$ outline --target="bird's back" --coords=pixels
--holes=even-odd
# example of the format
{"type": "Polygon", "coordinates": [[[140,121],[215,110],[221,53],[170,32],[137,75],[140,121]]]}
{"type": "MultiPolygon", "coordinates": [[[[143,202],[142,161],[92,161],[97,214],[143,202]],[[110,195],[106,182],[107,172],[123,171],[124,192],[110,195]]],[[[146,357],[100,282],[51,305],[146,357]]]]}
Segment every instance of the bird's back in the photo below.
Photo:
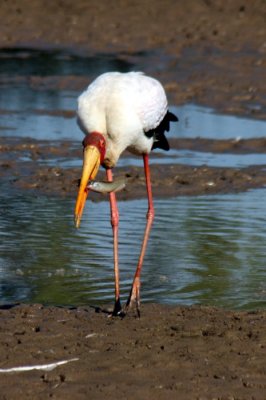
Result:
{"type": "Polygon", "coordinates": [[[144,132],[154,129],[161,122],[167,111],[167,99],[163,87],[158,81],[139,72],[120,73],[118,72],[110,72],[101,75],[89,85],[88,89],[79,97],[79,106],[78,115],[83,122],[84,127],[93,125],[94,121],[93,113],[97,114],[97,123],[101,120],[99,113],[104,117],[105,123],[108,119],[114,121],[114,118],[110,118],[110,115],[116,114],[119,109],[119,120],[129,117],[134,118],[134,112],[139,121],[144,132]]]}
{"type": "Polygon", "coordinates": [[[87,134],[94,132],[98,132],[105,136],[106,144],[106,149],[105,164],[109,167],[113,167],[117,161],[122,152],[126,149],[136,154],[148,154],[152,149],[158,147],[168,151],[169,147],[167,140],[164,135],[164,131],[168,131],[170,121],[178,120],[175,116],[167,111],[167,101],[165,92],[160,82],[153,78],[147,76],[140,72],[121,73],[117,72],[110,72],[101,75],[90,84],[86,91],[82,93],[78,100],[78,122],[82,130],[87,134]]]}

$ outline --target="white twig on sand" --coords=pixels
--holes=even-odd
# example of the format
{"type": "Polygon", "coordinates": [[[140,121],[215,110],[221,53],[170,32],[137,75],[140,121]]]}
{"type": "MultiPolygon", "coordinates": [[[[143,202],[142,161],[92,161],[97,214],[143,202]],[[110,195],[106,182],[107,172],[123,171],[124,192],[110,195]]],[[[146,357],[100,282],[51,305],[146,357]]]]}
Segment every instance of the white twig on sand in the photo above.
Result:
{"type": "Polygon", "coordinates": [[[0,373],[4,373],[21,372],[34,370],[51,371],[57,367],[61,365],[63,365],[70,362],[77,361],[80,359],[78,358],[71,358],[73,359],[59,361],[57,362],[42,365],[22,366],[15,367],[9,368],[0,368],[0,373]]]}

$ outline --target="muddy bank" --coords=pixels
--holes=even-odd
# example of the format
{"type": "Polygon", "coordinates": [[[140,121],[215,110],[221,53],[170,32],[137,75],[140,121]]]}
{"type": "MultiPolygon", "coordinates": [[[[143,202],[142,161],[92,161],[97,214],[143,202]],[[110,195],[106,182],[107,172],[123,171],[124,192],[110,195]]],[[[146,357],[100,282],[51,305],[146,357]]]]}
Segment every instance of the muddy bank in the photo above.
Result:
{"type": "Polygon", "coordinates": [[[256,0],[252,2],[236,0],[232,2],[219,0],[189,0],[185,3],[168,0],[163,3],[157,0],[135,1],[125,2],[121,0],[111,3],[106,0],[100,2],[94,1],[79,0],[74,3],[69,0],[58,0],[48,4],[43,0],[36,0],[32,3],[27,0],[15,0],[12,2],[4,1],[1,8],[1,37],[0,46],[5,48],[27,46],[38,48],[74,48],[81,53],[90,51],[105,52],[124,52],[131,53],[158,48],[165,48],[169,53],[176,54],[189,45],[213,45],[219,48],[223,47],[240,50],[244,42],[247,46],[256,48],[262,52],[265,39],[265,19],[266,8],[264,0],[256,0]]]}
{"type": "Polygon", "coordinates": [[[36,398],[41,399],[53,398],[58,399],[115,399],[119,396],[124,399],[148,398],[159,399],[221,399],[264,400],[266,388],[265,379],[266,333],[265,324],[266,312],[236,312],[204,307],[170,307],[154,305],[143,305],[141,319],[136,318],[134,311],[123,319],[109,318],[104,314],[98,314],[89,308],[65,309],[37,305],[19,305],[9,309],[1,308],[0,313],[1,322],[0,337],[0,382],[2,399],[36,398]],[[21,372],[3,372],[3,369],[25,366],[43,366],[62,361],[70,361],[63,365],[55,365],[52,371],[36,370],[21,372]]]}
{"type": "MultiPolygon", "coordinates": [[[[6,185],[12,188],[32,190],[36,193],[75,197],[81,172],[81,167],[75,168],[64,168],[57,166],[58,160],[71,159],[82,160],[82,147],[79,143],[65,142],[50,143],[38,141],[12,138],[0,140],[0,151],[2,160],[0,164],[0,176],[5,179],[6,185]],[[55,166],[44,166],[48,162],[52,162],[55,166]]],[[[212,193],[224,193],[245,191],[252,188],[258,188],[266,186],[266,173],[265,166],[251,166],[244,168],[211,167],[204,165],[197,167],[173,163],[168,165],[151,164],[151,170],[154,197],[165,197],[183,195],[196,195],[212,193]]],[[[200,151],[237,154],[266,153],[266,143],[265,138],[260,139],[240,140],[222,140],[218,141],[205,139],[198,139],[194,140],[188,139],[174,139],[170,142],[172,149],[187,149],[200,151]]],[[[146,196],[146,188],[144,172],[142,167],[127,166],[114,169],[114,177],[128,177],[128,183],[125,189],[117,194],[119,198],[124,200],[146,196]]],[[[90,198],[94,200],[108,199],[108,197],[91,192],[90,198]]],[[[102,180],[106,179],[103,169],[96,179],[102,180]]],[[[125,157],[133,156],[126,152],[125,157]]],[[[160,155],[162,160],[165,153],[160,155]]]]}
{"type": "MultiPolygon", "coordinates": [[[[249,167],[241,169],[227,168],[213,168],[205,166],[199,167],[193,167],[182,165],[160,166],[162,165],[151,165],[153,195],[158,198],[179,196],[180,195],[196,195],[222,193],[232,193],[245,191],[249,189],[265,187],[266,183],[266,174],[265,167],[249,167]]],[[[57,167],[43,167],[31,168],[28,163],[21,166],[10,163],[4,165],[5,176],[7,171],[9,176],[11,169],[14,176],[8,179],[11,186],[20,190],[31,189],[36,194],[59,195],[76,197],[80,175],[80,169],[64,169],[57,167]]],[[[121,191],[117,194],[118,198],[122,200],[126,200],[136,198],[146,197],[146,191],[145,176],[141,167],[131,167],[127,168],[116,168],[114,178],[126,177],[128,181],[126,188],[121,191]]],[[[95,201],[104,200],[108,200],[108,196],[95,193],[91,193],[90,198],[95,201]]],[[[98,174],[97,179],[101,180],[105,180],[105,173],[98,174]]]]}

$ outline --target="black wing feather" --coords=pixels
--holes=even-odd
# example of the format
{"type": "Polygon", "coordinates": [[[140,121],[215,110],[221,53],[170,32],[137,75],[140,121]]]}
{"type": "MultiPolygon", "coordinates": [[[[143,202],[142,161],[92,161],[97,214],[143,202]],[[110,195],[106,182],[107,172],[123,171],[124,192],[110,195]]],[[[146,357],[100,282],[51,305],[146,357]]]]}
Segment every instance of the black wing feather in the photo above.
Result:
{"type": "Polygon", "coordinates": [[[163,119],[157,127],[153,129],[146,132],[145,131],[145,135],[149,138],[153,137],[154,141],[152,148],[153,149],[160,148],[167,151],[170,149],[169,144],[165,136],[164,131],[168,132],[170,128],[170,122],[176,122],[178,121],[178,117],[176,115],[169,111],[167,111],[167,112],[163,119]]]}

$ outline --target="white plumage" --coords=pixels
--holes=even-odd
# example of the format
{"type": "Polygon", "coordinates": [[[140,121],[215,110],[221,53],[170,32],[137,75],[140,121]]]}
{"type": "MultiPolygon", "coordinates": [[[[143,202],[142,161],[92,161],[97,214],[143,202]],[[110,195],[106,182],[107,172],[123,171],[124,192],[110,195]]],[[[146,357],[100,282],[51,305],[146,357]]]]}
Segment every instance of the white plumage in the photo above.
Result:
{"type": "Polygon", "coordinates": [[[121,153],[127,148],[131,151],[138,154],[149,153],[153,145],[154,141],[153,137],[146,136],[145,133],[154,129],[160,124],[167,112],[167,100],[163,87],[158,81],[139,72],[120,73],[118,72],[109,72],[100,76],[90,84],[86,91],[84,91],[78,99],[78,121],[79,125],[85,134],[96,131],[101,133],[106,138],[106,158],[112,162],[107,165],[113,167],[116,163],[121,153]]]}
{"type": "Polygon", "coordinates": [[[169,145],[163,132],[169,131],[170,121],[177,121],[177,117],[167,110],[167,100],[163,87],[158,81],[139,72],[120,73],[115,71],[99,76],[78,99],[78,106],[77,119],[79,125],[86,135],[83,144],[83,169],[75,209],[75,216],[76,226],[79,226],[88,193],[88,182],[96,177],[100,164],[106,168],[106,178],[111,183],[113,179],[112,170],[122,152],[126,149],[143,156],[148,202],[147,222],[139,259],[128,300],[123,311],[120,300],[118,253],[118,235],[119,215],[115,193],[111,192],[110,197],[111,222],[113,230],[114,248],[115,300],[113,315],[123,315],[130,306],[135,303],[139,315],[140,297],[140,276],[150,230],[154,216],[154,212],[149,164],[149,154],[152,149],[158,147],[168,151],[169,145]]]}

